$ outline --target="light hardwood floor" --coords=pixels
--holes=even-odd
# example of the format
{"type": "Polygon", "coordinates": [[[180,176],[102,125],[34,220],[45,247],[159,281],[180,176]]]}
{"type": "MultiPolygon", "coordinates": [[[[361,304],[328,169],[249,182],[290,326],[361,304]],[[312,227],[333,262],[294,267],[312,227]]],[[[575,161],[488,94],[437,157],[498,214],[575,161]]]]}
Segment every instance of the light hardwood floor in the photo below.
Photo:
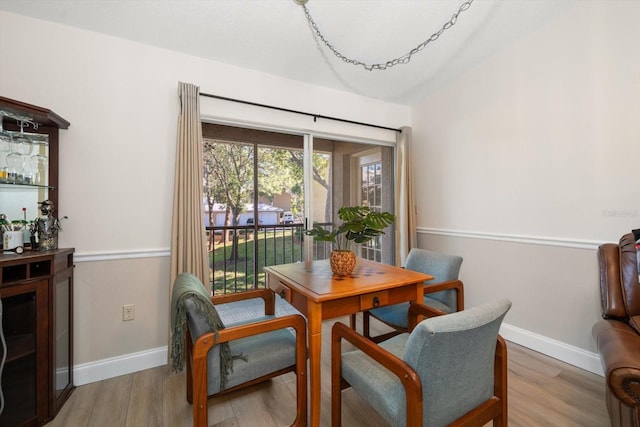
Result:
{"type": "MultiPolygon", "coordinates": [[[[512,343],[508,343],[509,361],[509,425],[513,427],[603,427],[610,426],[604,401],[604,378],[553,359],[512,343]]],[[[186,402],[184,373],[173,373],[167,365],[131,374],[77,387],[56,418],[46,427],[99,427],[103,426],[152,427],[179,427],[192,425],[191,406],[186,402]]],[[[288,426],[295,418],[295,377],[290,373],[252,388],[209,400],[209,426],[219,427],[246,426],[288,426]]],[[[343,425],[347,427],[383,427],[388,426],[351,388],[343,391],[343,425]]],[[[323,324],[323,385],[321,426],[330,427],[329,335],[333,320],[323,324]]],[[[348,324],[348,318],[336,319],[348,324]]]]}

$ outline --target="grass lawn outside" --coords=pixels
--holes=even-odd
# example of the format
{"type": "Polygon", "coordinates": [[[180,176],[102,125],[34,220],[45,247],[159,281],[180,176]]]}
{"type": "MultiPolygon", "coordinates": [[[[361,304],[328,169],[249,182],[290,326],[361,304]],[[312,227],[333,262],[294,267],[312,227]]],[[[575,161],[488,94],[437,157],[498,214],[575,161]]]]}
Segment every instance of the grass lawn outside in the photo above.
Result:
{"type": "Polygon", "coordinates": [[[295,262],[303,261],[303,248],[300,228],[275,228],[259,229],[255,236],[253,232],[243,230],[239,233],[237,251],[233,250],[233,238],[226,242],[220,241],[215,243],[214,250],[209,253],[209,261],[211,268],[211,280],[214,294],[238,292],[265,287],[265,274],[262,267],[295,262]],[[234,252],[238,255],[234,260],[234,252]],[[253,268],[257,262],[257,269],[253,268]]]}

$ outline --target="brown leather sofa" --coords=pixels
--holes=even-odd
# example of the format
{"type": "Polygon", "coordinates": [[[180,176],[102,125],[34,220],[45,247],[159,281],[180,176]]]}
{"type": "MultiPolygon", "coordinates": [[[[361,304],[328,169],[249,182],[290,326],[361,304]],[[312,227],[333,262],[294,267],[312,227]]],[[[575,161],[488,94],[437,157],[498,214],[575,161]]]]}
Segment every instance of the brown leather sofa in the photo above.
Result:
{"type": "Polygon", "coordinates": [[[600,270],[600,289],[603,320],[598,321],[593,327],[592,331],[606,376],[606,403],[613,427],[624,426],[640,426],[640,291],[634,235],[630,233],[622,236],[618,244],[611,243],[603,244],[598,248],[598,258],[600,270]]]}

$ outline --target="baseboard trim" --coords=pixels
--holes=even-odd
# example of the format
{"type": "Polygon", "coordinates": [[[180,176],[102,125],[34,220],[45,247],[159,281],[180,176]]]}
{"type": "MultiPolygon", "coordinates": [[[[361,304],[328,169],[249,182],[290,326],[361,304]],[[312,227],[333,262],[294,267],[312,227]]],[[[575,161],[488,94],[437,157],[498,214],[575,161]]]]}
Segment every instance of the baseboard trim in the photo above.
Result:
{"type": "MultiPolygon", "coordinates": [[[[91,362],[74,366],[74,384],[78,386],[164,365],[168,363],[168,346],[148,350],[91,362]]],[[[508,324],[503,323],[500,332],[504,339],[554,358],[598,375],[604,376],[599,356],[593,353],[508,324]]]]}
{"type": "Polygon", "coordinates": [[[78,386],[115,377],[159,366],[166,365],[168,361],[168,346],[157,348],[91,362],[74,366],[73,372],[75,385],[78,386]]]}
{"type": "Polygon", "coordinates": [[[601,364],[599,355],[585,350],[532,332],[515,326],[503,323],[501,328],[500,333],[505,340],[515,343],[548,356],[604,377],[604,372],[601,364]]]}

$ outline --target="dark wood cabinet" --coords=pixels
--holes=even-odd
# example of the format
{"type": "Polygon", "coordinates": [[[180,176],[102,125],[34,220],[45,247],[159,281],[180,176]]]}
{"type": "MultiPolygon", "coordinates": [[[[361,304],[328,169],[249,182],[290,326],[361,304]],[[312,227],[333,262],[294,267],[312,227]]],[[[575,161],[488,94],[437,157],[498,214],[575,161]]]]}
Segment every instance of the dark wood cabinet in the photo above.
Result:
{"type": "MultiPolygon", "coordinates": [[[[4,404],[0,413],[0,426],[40,426],[54,418],[73,390],[73,249],[59,249],[43,251],[27,247],[23,254],[3,251],[0,243],[0,273],[1,331],[4,345],[0,346],[0,362],[4,361],[0,371],[0,385],[4,399],[4,404]]],[[[47,157],[46,182],[10,182],[0,179],[0,213],[6,214],[9,220],[16,219],[25,210],[30,220],[37,215],[39,203],[45,200],[53,201],[55,207],[59,208],[58,177],[58,159],[59,129],[66,129],[70,123],[50,110],[0,96],[0,110],[4,129],[17,135],[21,123],[29,128],[29,132],[46,146],[40,149],[47,157]]]]}
{"type": "Polygon", "coordinates": [[[1,384],[5,402],[3,411],[0,415],[0,425],[14,426],[27,425],[41,425],[54,417],[73,390],[73,278],[73,249],[59,249],[54,251],[42,252],[34,251],[19,255],[0,255],[0,299],[2,303],[2,331],[6,345],[6,353],[0,348],[6,358],[2,372],[1,384]]]}

